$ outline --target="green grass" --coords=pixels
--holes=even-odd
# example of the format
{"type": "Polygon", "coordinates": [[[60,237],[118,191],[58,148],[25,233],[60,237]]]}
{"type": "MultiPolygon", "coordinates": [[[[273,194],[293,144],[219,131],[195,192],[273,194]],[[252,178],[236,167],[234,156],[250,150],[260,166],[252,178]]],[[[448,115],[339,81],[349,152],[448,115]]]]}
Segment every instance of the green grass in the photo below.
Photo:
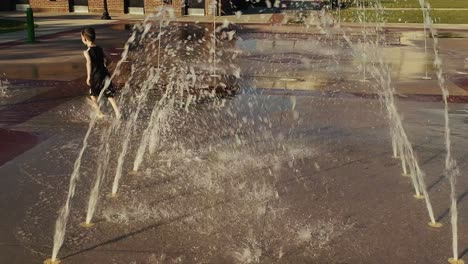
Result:
{"type": "Polygon", "coordinates": [[[0,19],[0,33],[5,33],[23,30],[26,29],[26,23],[21,21],[10,20],[0,19]]]}
{"type": "MultiPolygon", "coordinates": [[[[426,0],[427,4],[428,2],[432,8],[468,8],[468,0],[426,0]]],[[[381,0],[381,2],[384,7],[395,8],[419,8],[420,6],[419,1],[417,0],[381,0]]],[[[370,3],[374,1],[367,0],[370,3]]]]}
{"type": "MultiPolygon", "coordinates": [[[[388,23],[422,23],[423,21],[422,12],[419,10],[385,10],[382,16],[377,16],[377,12],[373,10],[367,10],[366,15],[367,21],[372,22],[385,21],[388,23]]],[[[468,24],[468,10],[432,10],[431,13],[434,23],[443,24],[468,24]]],[[[348,9],[346,10],[341,10],[341,17],[342,21],[347,22],[358,22],[363,19],[362,11],[355,9],[348,9]]]]}

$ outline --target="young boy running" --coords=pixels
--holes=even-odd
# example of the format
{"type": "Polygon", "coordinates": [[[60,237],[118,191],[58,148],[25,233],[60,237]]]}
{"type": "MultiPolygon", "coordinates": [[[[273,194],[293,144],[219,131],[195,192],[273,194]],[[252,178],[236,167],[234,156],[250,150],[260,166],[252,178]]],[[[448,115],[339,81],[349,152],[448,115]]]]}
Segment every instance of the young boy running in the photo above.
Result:
{"type": "Polygon", "coordinates": [[[120,111],[113,97],[115,93],[111,82],[105,89],[106,80],[111,77],[108,70],[106,67],[106,62],[108,62],[102,48],[96,45],[95,42],[96,36],[94,28],[88,27],[82,30],[81,35],[82,42],[89,48],[82,53],[86,59],[87,79],[86,82],[89,87],[90,85],[90,93],[91,103],[96,112],[98,117],[104,117],[98,106],[97,100],[102,90],[105,88],[103,92],[105,97],[108,99],[112,106],[117,118],[120,118],[120,111]]]}

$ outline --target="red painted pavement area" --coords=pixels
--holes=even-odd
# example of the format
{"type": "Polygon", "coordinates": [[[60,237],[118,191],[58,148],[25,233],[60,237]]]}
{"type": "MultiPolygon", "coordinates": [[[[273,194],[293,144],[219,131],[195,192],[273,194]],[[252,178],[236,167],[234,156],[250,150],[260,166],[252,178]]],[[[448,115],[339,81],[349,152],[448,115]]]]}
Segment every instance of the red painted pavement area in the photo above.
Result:
{"type": "Polygon", "coordinates": [[[466,76],[459,78],[452,78],[451,80],[454,84],[463,89],[467,91],[468,91],[468,76],[464,75],[466,76]]]}
{"type": "Polygon", "coordinates": [[[19,155],[23,153],[37,145],[40,141],[36,135],[30,133],[24,132],[5,129],[0,128],[0,166],[13,159],[19,155]]]}
{"type": "MultiPolygon", "coordinates": [[[[26,100],[22,102],[9,105],[0,110],[0,123],[5,128],[0,128],[0,166],[32,148],[41,142],[38,136],[30,133],[12,130],[7,128],[27,121],[32,118],[50,110],[51,109],[76,96],[82,95],[86,93],[86,89],[83,85],[79,86],[78,81],[68,82],[61,82],[53,81],[55,88],[26,100]]],[[[24,85],[39,84],[46,85],[49,81],[37,81],[13,80],[10,82],[19,85],[24,85]]],[[[22,88],[25,89],[35,89],[33,88],[22,88]]],[[[79,82],[83,83],[85,81],[81,80],[79,82]]]]}

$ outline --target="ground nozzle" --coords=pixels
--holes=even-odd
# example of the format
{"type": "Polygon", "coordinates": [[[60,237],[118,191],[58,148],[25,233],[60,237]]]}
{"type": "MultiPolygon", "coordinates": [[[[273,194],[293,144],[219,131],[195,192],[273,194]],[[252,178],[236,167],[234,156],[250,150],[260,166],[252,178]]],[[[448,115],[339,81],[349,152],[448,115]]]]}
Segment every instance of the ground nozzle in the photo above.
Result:
{"type": "Polygon", "coordinates": [[[439,222],[430,222],[428,223],[430,227],[437,228],[439,228],[443,226],[443,224],[439,222]]]}
{"type": "Polygon", "coordinates": [[[131,170],[129,173],[129,175],[133,176],[137,176],[140,175],[140,172],[136,170],[131,170]]]}
{"type": "Polygon", "coordinates": [[[415,193],[414,198],[419,199],[424,199],[424,195],[420,194],[416,194],[415,193]]]}
{"type": "Polygon", "coordinates": [[[449,258],[448,262],[451,264],[464,264],[464,261],[460,259],[450,258],[449,258]]]}
{"type": "Polygon", "coordinates": [[[90,223],[85,222],[81,222],[83,223],[80,223],[80,226],[85,228],[89,228],[95,225],[93,224],[95,223],[88,222],[90,223]]]}
{"type": "Polygon", "coordinates": [[[107,195],[108,198],[112,198],[113,199],[117,198],[117,193],[111,193],[107,195]]]}
{"type": "Polygon", "coordinates": [[[58,259],[57,259],[53,261],[53,260],[49,258],[50,259],[46,259],[43,263],[44,264],[59,264],[62,262],[58,259]]]}
{"type": "Polygon", "coordinates": [[[407,173],[402,173],[401,175],[405,177],[410,177],[411,175],[407,173]]]}

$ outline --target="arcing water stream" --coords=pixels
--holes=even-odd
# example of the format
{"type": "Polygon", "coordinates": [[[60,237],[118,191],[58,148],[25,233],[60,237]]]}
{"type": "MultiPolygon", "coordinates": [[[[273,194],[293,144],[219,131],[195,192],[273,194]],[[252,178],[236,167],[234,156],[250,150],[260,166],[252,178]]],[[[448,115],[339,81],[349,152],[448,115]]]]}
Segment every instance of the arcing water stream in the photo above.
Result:
{"type": "Polygon", "coordinates": [[[452,151],[450,127],[450,122],[448,113],[449,111],[448,101],[449,93],[444,75],[442,59],[439,53],[438,41],[435,29],[434,30],[432,19],[430,15],[430,5],[428,1],[423,0],[419,0],[422,12],[424,13],[425,25],[430,31],[433,40],[434,64],[437,70],[437,74],[438,84],[442,93],[444,105],[444,111],[445,143],[446,150],[445,167],[445,171],[450,183],[450,208],[451,216],[452,238],[452,245],[453,257],[448,261],[454,264],[460,264],[464,262],[459,259],[458,250],[458,213],[457,204],[456,181],[460,174],[460,172],[456,162],[452,156],[452,151]]]}
{"type": "MultiPolygon", "coordinates": [[[[68,193],[66,201],[63,207],[60,211],[59,215],[56,222],[53,247],[52,254],[51,258],[45,261],[45,263],[52,263],[50,264],[58,263],[58,259],[57,257],[61,247],[62,247],[64,241],[69,214],[70,210],[71,200],[75,193],[76,185],[80,175],[81,161],[84,153],[85,153],[88,143],[88,139],[97,121],[97,116],[93,114],[87,131],[83,141],[83,145],[75,162],[74,165],[73,171],[70,177],[70,181],[68,193]]],[[[119,61],[113,74],[111,80],[115,75],[119,74],[119,71],[122,64],[126,59],[130,45],[134,40],[135,33],[129,39],[125,45],[125,49],[119,61]]],[[[109,79],[104,86],[107,87],[111,84],[109,79]]],[[[103,89],[100,94],[99,98],[102,98],[103,93],[105,89],[103,89]]],[[[118,124],[119,120],[114,121],[118,124]]],[[[100,100],[100,105],[102,104],[102,100],[100,100]]],[[[96,181],[100,181],[99,177],[96,181]]],[[[94,203],[93,200],[89,202],[94,203]]]]}
{"type": "MultiPolygon", "coordinates": [[[[412,147],[403,128],[402,123],[393,101],[393,88],[391,88],[391,82],[390,71],[385,67],[382,59],[380,57],[379,62],[381,66],[380,69],[374,68],[374,75],[379,78],[384,91],[383,97],[389,116],[391,127],[392,148],[394,157],[399,156],[402,162],[402,168],[405,174],[407,174],[406,166],[409,166],[410,174],[417,197],[424,197],[426,202],[426,206],[431,220],[430,225],[434,227],[438,227],[442,225],[436,222],[424,179],[424,175],[417,161],[412,147]]],[[[444,105],[445,143],[446,149],[445,170],[450,183],[450,207],[451,217],[453,257],[448,261],[452,263],[463,263],[459,258],[458,253],[457,206],[456,183],[456,179],[460,174],[456,161],[452,158],[450,128],[448,112],[448,99],[449,93],[447,88],[442,65],[442,60],[439,54],[438,47],[438,41],[435,29],[432,25],[432,19],[430,15],[430,8],[429,3],[424,0],[419,0],[424,19],[424,33],[428,28],[433,39],[434,57],[434,64],[437,70],[438,83],[442,93],[444,105]]],[[[376,8],[381,9],[380,1],[376,1],[376,8]]],[[[425,34],[425,51],[427,48],[427,37],[425,34]]],[[[426,68],[426,78],[429,79],[427,76],[427,65],[426,68]]]]}
{"type": "Polygon", "coordinates": [[[1,97],[5,97],[8,96],[8,92],[9,82],[5,75],[5,73],[3,77],[0,77],[0,95],[1,97]]]}

